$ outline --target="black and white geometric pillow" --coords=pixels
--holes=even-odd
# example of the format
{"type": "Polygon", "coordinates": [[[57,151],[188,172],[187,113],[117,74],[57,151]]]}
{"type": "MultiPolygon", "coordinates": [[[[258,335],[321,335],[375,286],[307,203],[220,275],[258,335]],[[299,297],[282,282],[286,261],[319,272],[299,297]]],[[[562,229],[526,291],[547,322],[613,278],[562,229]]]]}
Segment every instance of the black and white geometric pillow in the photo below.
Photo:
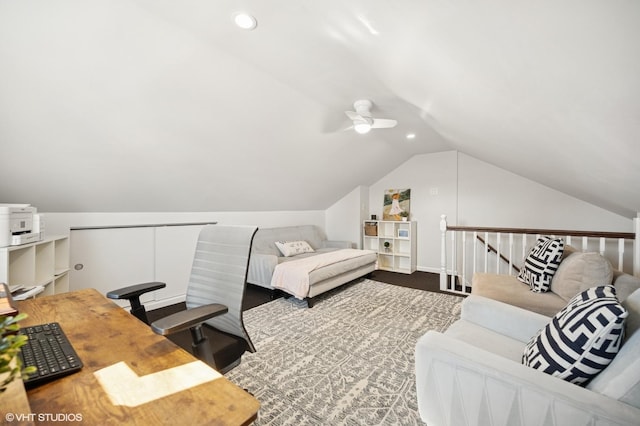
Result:
{"type": "Polygon", "coordinates": [[[541,330],[530,341],[525,348],[522,359],[523,364],[578,385],[584,385],[606,367],[614,358],[623,342],[625,320],[629,313],[618,303],[614,286],[601,286],[589,289],[573,297],[566,307],[556,314],[550,323],[541,330]]]}
{"type": "Polygon", "coordinates": [[[524,283],[529,285],[532,291],[537,293],[548,291],[550,287],[552,278],[561,262],[564,249],[564,241],[561,239],[552,239],[548,237],[541,237],[536,243],[529,253],[517,277],[517,279],[524,283]]]}

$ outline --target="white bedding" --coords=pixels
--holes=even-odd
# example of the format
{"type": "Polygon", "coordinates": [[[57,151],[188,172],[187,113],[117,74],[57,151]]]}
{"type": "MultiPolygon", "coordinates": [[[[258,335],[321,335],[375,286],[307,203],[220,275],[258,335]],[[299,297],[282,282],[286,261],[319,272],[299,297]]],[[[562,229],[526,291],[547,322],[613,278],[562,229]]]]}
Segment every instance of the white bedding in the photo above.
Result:
{"type": "Polygon", "coordinates": [[[281,263],[276,266],[271,281],[271,286],[285,291],[300,299],[307,297],[309,293],[309,274],[313,271],[320,268],[354,258],[364,256],[375,252],[369,250],[351,249],[342,249],[281,263]]]}

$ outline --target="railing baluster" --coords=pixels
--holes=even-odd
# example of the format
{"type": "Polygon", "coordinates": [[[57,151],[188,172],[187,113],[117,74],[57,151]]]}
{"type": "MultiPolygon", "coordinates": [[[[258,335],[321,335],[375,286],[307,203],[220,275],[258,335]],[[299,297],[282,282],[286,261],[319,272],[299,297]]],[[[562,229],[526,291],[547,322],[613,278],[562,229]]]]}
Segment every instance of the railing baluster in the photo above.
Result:
{"type": "MultiPolygon", "coordinates": [[[[440,290],[445,291],[447,288],[447,265],[446,260],[447,256],[446,249],[446,234],[447,230],[446,215],[441,215],[440,227],[441,235],[441,248],[440,271],[440,277],[439,282],[440,286],[440,290]]],[[[457,231],[452,231],[453,233],[457,231]]]]}
{"type": "Polygon", "coordinates": [[[500,233],[496,233],[496,241],[497,239],[496,246],[496,273],[500,275],[500,264],[501,242],[501,238],[502,234],[500,233]]]}
{"type": "Polygon", "coordinates": [[[457,244],[456,246],[457,239],[456,232],[453,232],[452,235],[452,272],[451,276],[449,289],[454,290],[455,290],[455,281],[457,274],[457,259],[456,255],[457,249],[457,244]]]}
{"type": "Polygon", "coordinates": [[[582,238],[582,251],[584,252],[588,251],[588,237],[584,236],[582,238]]]}
{"type": "Polygon", "coordinates": [[[487,273],[488,271],[488,254],[489,250],[488,245],[488,232],[485,232],[484,237],[484,272],[487,273]]]}
{"type": "Polygon", "coordinates": [[[474,275],[477,270],[477,249],[478,233],[474,231],[473,234],[473,267],[472,271],[474,275]]]}
{"type": "Polygon", "coordinates": [[[599,240],[600,244],[599,245],[599,250],[600,254],[604,256],[605,250],[605,245],[606,241],[604,237],[601,237],[599,240]]]}
{"type": "Polygon", "coordinates": [[[633,243],[633,258],[632,267],[634,276],[640,277],[640,212],[637,217],[633,219],[633,226],[635,235],[635,239],[633,243]]]}
{"type": "Polygon", "coordinates": [[[509,275],[512,275],[513,267],[513,260],[512,262],[513,257],[513,253],[514,237],[513,233],[509,233],[509,263],[508,267],[509,275]]]}
{"type": "Polygon", "coordinates": [[[623,271],[624,254],[625,242],[622,238],[618,240],[618,269],[619,271],[623,271]]]}
{"type": "Polygon", "coordinates": [[[462,233],[462,281],[461,283],[462,287],[462,291],[465,292],[466,290],[466,253],[467,249],[466,240],[466,233],[464,230],[462,233]]]}

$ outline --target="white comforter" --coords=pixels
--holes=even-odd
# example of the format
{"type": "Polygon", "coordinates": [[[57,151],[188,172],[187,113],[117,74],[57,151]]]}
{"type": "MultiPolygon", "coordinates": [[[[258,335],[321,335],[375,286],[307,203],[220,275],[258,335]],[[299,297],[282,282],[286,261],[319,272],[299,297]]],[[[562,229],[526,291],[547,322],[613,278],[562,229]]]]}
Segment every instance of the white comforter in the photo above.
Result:
{"type": "Polygon", "coordinates": [[[271,286],[275,288],[282,289],[300,299],[307,297],[309,292],[309,274],[316,269],[346,260],[366,255],[374,252],[369,250],[351,249],[342,249],[286,262],[278,264],[275,268],[271,281],[271,286]]]}

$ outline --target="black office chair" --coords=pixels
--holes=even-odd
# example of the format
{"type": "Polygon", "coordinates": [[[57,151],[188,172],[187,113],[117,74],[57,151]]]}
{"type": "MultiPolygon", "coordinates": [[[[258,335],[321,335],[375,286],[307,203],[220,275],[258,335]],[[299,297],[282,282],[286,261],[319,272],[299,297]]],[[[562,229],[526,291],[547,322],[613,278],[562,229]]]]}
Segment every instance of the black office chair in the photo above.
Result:
{"type": "Polygon", "coordinates": [[[160,289],[165,288],[167,284],[160,282],[150,282],[146,283],[138,284],[111,291],[106,296],[111,299],[118,300],[124,299],[129,301],[130,305],[130,312],[139,319],[149,325],[149,322],[146,311],[145,306],[141,303],[140,298],[143,294],[160,289]]]}
{"type": "MultiPolygon", "coordinates": [[[[187,310],[179,312],[153,322],[150,327],[158,334],[166,336],[187,329],[191,331],[193,354],[223,373],[240,364],[242,352],[236,360],[225,366],[216,366],[208,339],[203,333],[202,324],[244,340],[245,350],[255,353],[255,349],[244,326],[242,316],[242,307],[246,284],[246,280],[252,243],[257,227],[239,226],[208,225],[203,227],[199,235],[187,290],[186,301],[187,310]]],[[[113,299],[126,299],[130,301],[132,313],[143,321],[148,322],[145,310],[139,299],[142,294],[164,287],[163,283],[155,282],[131,286],[110,292],[106,295],[113,299]]]]}

